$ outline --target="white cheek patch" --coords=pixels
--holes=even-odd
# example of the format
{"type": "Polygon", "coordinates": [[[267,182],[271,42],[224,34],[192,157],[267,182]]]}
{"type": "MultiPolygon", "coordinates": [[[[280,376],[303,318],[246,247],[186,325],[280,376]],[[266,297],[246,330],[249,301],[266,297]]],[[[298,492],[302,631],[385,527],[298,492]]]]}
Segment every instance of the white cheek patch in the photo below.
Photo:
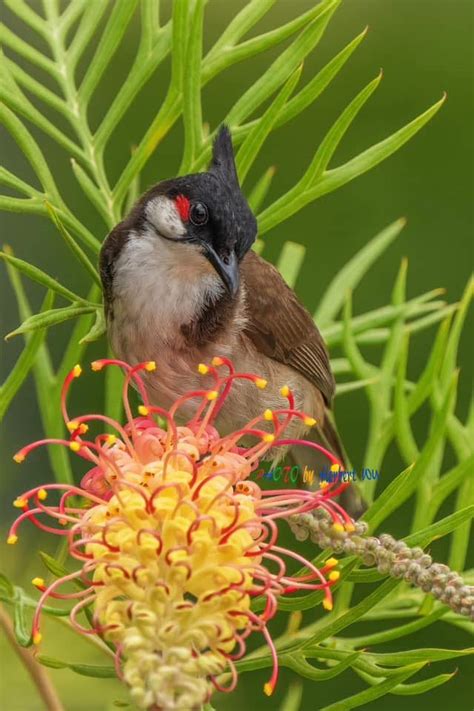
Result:
{"type": "Polygon", "coordinates": [[[145,209],[146,217],[159,233],[168,238],[174,239],[178,239],[186,234],[186,229],[182,222],[181,218],[174,201],[164,196],[157,196],[148,202],[145,209]]]}

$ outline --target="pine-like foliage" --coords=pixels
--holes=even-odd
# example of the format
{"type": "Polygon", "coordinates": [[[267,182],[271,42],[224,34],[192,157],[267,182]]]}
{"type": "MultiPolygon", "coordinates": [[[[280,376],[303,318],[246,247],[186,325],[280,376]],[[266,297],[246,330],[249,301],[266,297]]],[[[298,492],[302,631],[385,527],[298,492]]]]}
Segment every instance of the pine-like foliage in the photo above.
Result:
{"type": "MultiPolygon", "coordinates": [[[[65,200],[41,139],[35,139],[30,126],[56,143],[70,159],[77,185],[104,223],[104,232],[116,225],[138,194],[142,169],[159,154],[160,144],[177,122],[183,122],[185,141],[175,174],[204,169],[217,125],[210,130],[203,122],[202,87],[216,80],[230,67],[286,42],[279,55],[221,118],[232,129],[240,179],[244,181],[269,134],[310,107],[342,69],[366,35],[358,35],[302,86],[302,62],[317,46],[341,0],[325,0],[280,27],[245,39],[277,0],[249,0],[203,57],[204,0],[173,0],[171,20],[160,25],[158,0],[70,0],[64,5],[55,0],[27,4],[24,0],[4,0],[20,34],[2,25],[1,119],[35,172],[30,182],[1,167],[0,182],[7,190],[0,197],[1,209],[47,218],[66,244],[85,272],[81,295],[5,248],[1,254],[16,296],[21,325],[10,335],[24,338],[24,349],[0,390],[0,418],[32,370],[46,437],[62,437],[62,427],[57,416],[60,390],[65,374],[75,362],[85,359],[89,342],[104,337],[104,323],[96,262],[100,244],[90,225],[78,219],[65,200]],[[111,139],[128,114],[142,88],[154,79],[168,57],[172,64],[165,100],[150,108],[149,127],[127,158],[116,184],[112,184],[106,168],[111,139]],[[141,24],[134,62],[105,114],[90,121],[90,106],[133,20],[141,24]],[[73,321],[69,343],[58,368],[54,370],[47,342],[49,328],[65,321],[73,321]],[[45,290],[41,312],[32,314],[21,277],[38,282],[45,290]],[[21,38],[21,23],[38,36],[34,47],[21,38]]],[[[473,456],[473,409],[466,424],[456,415],[457,351],[473,288],[469,284],[459,304],[446,305],[437,289],[407,300],[405,291],[407,264],[403,261],[389,303],[354,317],[350,297],[370,268],[402,231],[403,221],[397,221],[378,234],[335,275],[314,315],[332,352],[340,351],[332,364],[339,381],[338,397],[359,388],[366,393],[371,416],[363,461],[380,470],[390,447],[396,446],[407,467],[379,494],[375,480],[363,488],[371,506],[365,516],[372,532],[412,497],[413,503],[412,530],[406,541],[425,547],[440,536],[450,536],[449,564],[459,571],[464,570],[474,503],[473,456]],[[406,376],[410,341],[418,332],[439,325],[425,369],[415,383],[406,376]],[[423,442],[413,433],[413,419],[422,407],[430,426],[423,442]],[[370,344],[379,344],[382,356],[374,363],[364,354],[370,344]],[[452,512],[438,520],[438,511],[449,499],[452,512]],[[445,472],[445,451],[456,463],[445,472]]],[[[467,624],[442,604],[374,570],[362,569],[355,558],[346,558],[334,611],[294,631],[294,620],[278,641],[282,664],[305,679],[324,682],[351,668],[366,684],[364,691],[325,707],[333,711],[363,706],[387,694],[410,695],[424,693],[449,680],[453,674],[430,672],[417,681],[410,679],[428,664],[467,654],[469,650],[435,648],[411,650],[409,634],[435,623],[465,628],[467,624]],[[352,623],[383,621],[385,630],[377,633],[350,633],[352,623]],[[356,603],[352,603],[355,585],[370,582],[376,586],[356,603]],[[404,638],[405,651],[386,653],[383,644],[404,638]]],[[[424,126],[441,107],[442,99],[394,133],[343,164],[334,166],[333,157],[347,130],[381,81],[381,74],[357,93],[323,138],[296,185],[269,205],[267,198],[274,172],[271,166],[247,194],[259,223],[258,251],[264,250],[264,235],[320,196],[339,188],[387,158],[424,126]]],[[[29,645],[23,618],[35,603],[23,590],[2,577],[1,597],[13,607],[19,643],[29,645]]],[[[304,257],[304,247],[288,241],[276,262],[289,284],[294,285],[304,257]]],[[[95,676],[115,676],[115,670],[44,657],[43,663],[95,676]]],[[[62,449],[51,450],[51,465],[58,481],[73,481],[69,459],[62,449]]],[[[237,664],[241,672],[268,666],[271,659],[263,648],[237,664]]],[[[312,609],[316,598],[312,594],[283,603],[283,610],[294,612],[312,609]]],[[[114,418],[118,412],[117,380],[107,381],[106,412],[114,418]]],[[[286,711],[298,711],[301,687],[292,685],[283,706],[286,711]]],[[[45,556],[46,565],[53,574],[62,574],[57,563],[45,556]]],[[[51,617],[64,615],[61,609],[46,608],[51,617]]]]}

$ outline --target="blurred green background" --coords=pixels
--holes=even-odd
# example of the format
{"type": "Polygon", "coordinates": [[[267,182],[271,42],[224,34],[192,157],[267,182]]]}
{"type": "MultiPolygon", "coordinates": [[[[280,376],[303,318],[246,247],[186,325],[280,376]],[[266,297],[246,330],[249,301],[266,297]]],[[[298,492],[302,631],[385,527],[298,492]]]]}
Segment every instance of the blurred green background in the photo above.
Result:
{"type": "MultiPolygon", "coordinates": [[[[345,0],[316,50],[306,61],[302,81],[310,77],[368,24],[368,36],[332,85],[303,116],[279,129],[267,142],[246,184],[249,189],[265,168],[275,164],[278,170],[266,205],[299,179],[321,137],[351,98],[383,67],[385,79],[344,140],[334,162],[341,163],[414,117],[447,91],[448,101],[428,126],[392,158],[334,194],[324,197],[267,235],[265,257],[274,260],[287,239],[303,243],[308,250],[296,289],[307,306],[313,311],[332,275],[377,232],[402,214],[408,218],[408,226],[355,294],[355,312],[386,304],[402,255],[409,258],[408,297],[435,287],[446,287],[448,301],[458,300],[472,267],[473,189],[472,75],[473,6],[471,0],[345,0]]],[[[19,447],[42,434],[33,383],[30,377],[7,414],[1,433],[1,476],[2,534],[13,516],[10,501],[23,489],[50,478],[47,457],[40,452],[22,469],[15,469],[10,457],[19,447]]],[[[2,214],[1,239],[11,245],[17,255],[36,264],[80,292],[83,274],[70,257],[52,224],[33,216],[2,214]]],[[[107,168],[115,181],[134,143],[139,139],[165,94],[170,66],[165,61],[116,132],[107,168]]],[[[460,669],[460,673],[448,684],[422,697],[388,696],[370,706],[374,709],[444,709],[450,703],[460,711],[472,709],[472,665],[464,660],[437,665],[437,671],[460,669]]],[[[282,49],[278,47],[246,63],[234,66],[204,90],[204,118],[214,127],[238,97],[282,49]]],[[[68,711],[113,709],[115,699],[127,700],[127,692],[115,681],[82,678],[68,671],[51,671],[68,711]]],[[[2,648],[2,710],[7,711],[35,711],[43,708],[30,681],[9,649],[2,648]]],[[[2,547],[1,567],[16,582],[29,586],[29,579],[42,571],[36,553],[39,547],[52,552],[51,542],[25,530],[16,549],[2,547]]],[[[102,238],[104,227],[90,210],[73,177],[67,158],[50,140],[41,136],[41,144],[69,205],[102,238]]],[[[284,670],[276,695],[269,700],[260,692],[266,673],[241,677],[237,693],[215,700],[217,709],[277,709],[291,677],[284,670]]],[[[366,424],[363,396],[355,394],[336,402],[337,419],[347,448],[355,460],[362,455],[366,424]]],[[[137,27],[133,27],[111,66],[115,69],[104,76],[92,114],[92,124],[103,113],[127,71],[134,53],[137,27]]],[[[177,125],[144,170],[142,188],[176,172],[182,149],[182,127],[177,125]]],[[[313,711],[364,686],[348,671],[333,682],[305,684],[302,711],[313,711]]],[[[50,622],[45,627],[44,653],[77,661],[101,662],[84,643],[50,622]]],[[[244,2],[233,0],[210,0],[206,12],[206,43],[209,47],[244,2]]],[[[410,639],[413,646],[468,646],[467,635],[440,623],[432,630],[410,639]]],[[[270,29],[314,5],[308,0],[279,0],[256,30],[270,29]]],[[[2,266],[1,277],[1,335],[18,325],[16,305],[2,266]]],[[[91,411],[101,408],[101,394],[97,379],[87,376],[76,390],[74,405],[91,411]]],[[[2,156],[6,167],[31,180],[31,170],[9,135],[2,134],[2,156]]],[[[472,353],[467,339],[462,343],[460,412],[464,414],[469,396],[472,353]]],[[[414,378],[426,360],[433,332],[426,332],[413,343],[410,366],[414,378]]],[[[57,361],[68,338],[69,325],[51,330],[48,342],[57,361]]],[[[20,352],[21,342],[2,343],[2,381],[20,352]]],[[[29,41],[37,41],[3,5],[2,19],[29,41]]],[[[42,291],[27,283],[34,309],[39,307],[42,291]]],[[[106,353],[104,341],[90,349],[90,358],[106,353]]],[[[406,532],[403,519],[393,522],[393,533],[406,532]]],[[[392,471],[381,472],[388,479],[398,471],[395,457],[392,471]]],[[[168,16],[170,3],[164,3],[164,16],[168,16]]],[[[39,0],[31,4],[41,12],[39,0]]]]}

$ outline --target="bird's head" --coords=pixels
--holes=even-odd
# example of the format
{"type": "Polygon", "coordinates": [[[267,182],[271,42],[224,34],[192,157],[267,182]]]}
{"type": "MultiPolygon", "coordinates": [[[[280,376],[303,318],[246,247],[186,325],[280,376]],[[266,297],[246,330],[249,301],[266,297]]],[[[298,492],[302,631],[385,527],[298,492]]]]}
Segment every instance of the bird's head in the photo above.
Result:
{"type": "Polygon", "coordinates": [[[254,242],[257,230],[256,220],[240,188],[235,163],[231,136],[227,127],[222,126],[214,142],[212,160],[207,172],[192,174],[163,181],[152,188],[141,198],[125,222],[138,238],[145,232],[149,239],[156,239],[156,249],[166,248],[168,256],[172,250],[173,259],[184,267],[192,262],[193,266],[201,267],[203,273],[215,270],[230,294],[235,295],[239,287],[239,263],[254,242]]]}

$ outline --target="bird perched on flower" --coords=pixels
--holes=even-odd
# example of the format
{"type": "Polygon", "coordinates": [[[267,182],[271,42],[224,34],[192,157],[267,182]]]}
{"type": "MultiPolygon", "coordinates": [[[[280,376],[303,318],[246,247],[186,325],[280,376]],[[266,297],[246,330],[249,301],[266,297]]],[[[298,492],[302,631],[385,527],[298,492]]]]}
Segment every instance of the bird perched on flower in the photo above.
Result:
{"type": "MultiPolygon", "coordinates": [[[[238,428],[262,410],[275,408],[282,382],[294,391],[296,406],[308,413],[318,423],[313,438],[324,443],[343,460],[342,448],[329,416],[335,385],[324,341],[311,316],[274,267],[250,249],[258,233],[256,220],[240,188],[229,129],[223,126],[217,134],[211,164],[207,172],[183,176],[161,182],[143,195],[126,218],[111,231],[102,248],[100,262],[109,338],[116,355],[132,364],[149,359],[157,360],[160,377],[150,374],[145,384],[154,403],[167,406],[184,392],[197,387],[199,375],[194,367],[197,362],[207,362],[215,355],[223,355],[231,359],[239,371],[255,370],[262,374],[261,385],[268,385],[258,393],[245,381],[239,382],[222,409],[218,422],[222,431],[238,428]]],[[[300,437],[309,429],[310,420],[293,424],[293,436],[300,437]]],[[[298,461],[319,470],[318,462],[298,461]]]]}

